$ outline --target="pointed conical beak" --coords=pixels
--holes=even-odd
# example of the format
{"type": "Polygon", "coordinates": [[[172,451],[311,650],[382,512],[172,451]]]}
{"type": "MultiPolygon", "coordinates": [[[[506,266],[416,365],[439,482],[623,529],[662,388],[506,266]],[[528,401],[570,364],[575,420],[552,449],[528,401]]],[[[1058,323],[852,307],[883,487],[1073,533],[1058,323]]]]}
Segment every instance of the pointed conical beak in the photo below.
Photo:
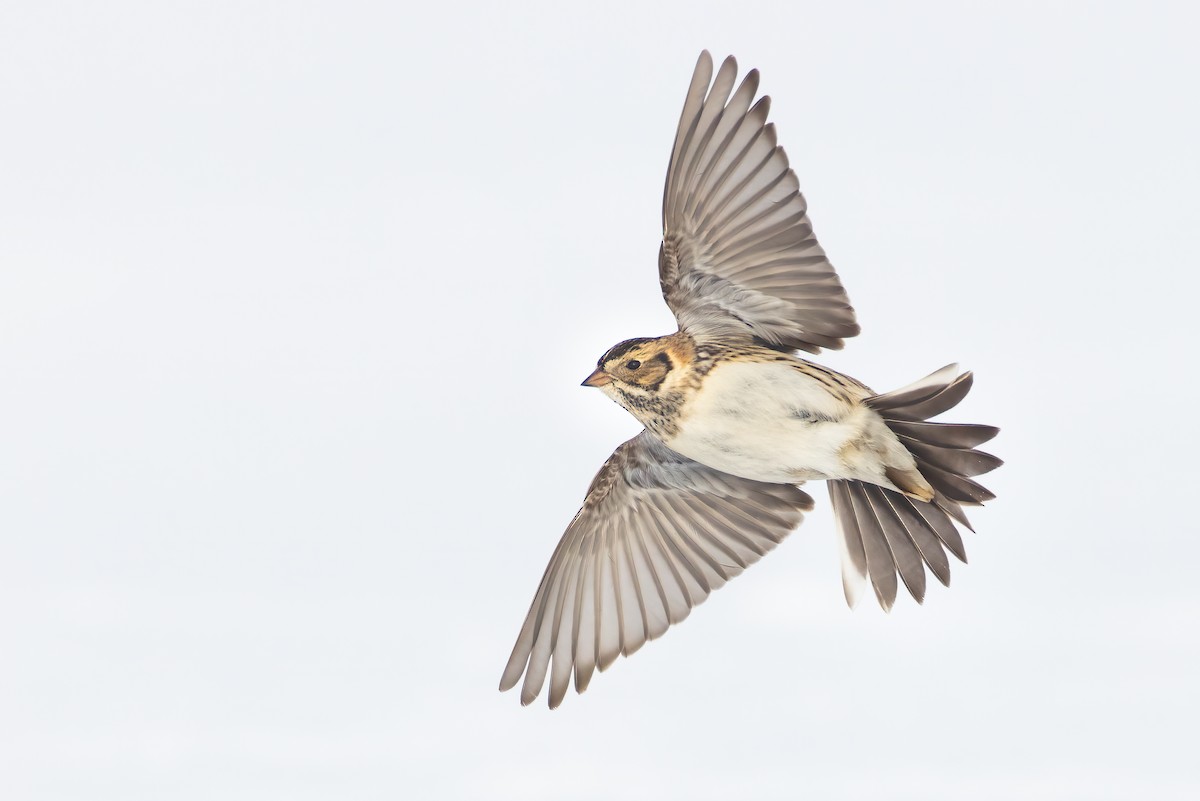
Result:
{"type": "Polygon", "coordinates": [[[582,382],[582,386],[594,387],[598,388],[611,383],[612,378],[599,367],[582,382]]]}

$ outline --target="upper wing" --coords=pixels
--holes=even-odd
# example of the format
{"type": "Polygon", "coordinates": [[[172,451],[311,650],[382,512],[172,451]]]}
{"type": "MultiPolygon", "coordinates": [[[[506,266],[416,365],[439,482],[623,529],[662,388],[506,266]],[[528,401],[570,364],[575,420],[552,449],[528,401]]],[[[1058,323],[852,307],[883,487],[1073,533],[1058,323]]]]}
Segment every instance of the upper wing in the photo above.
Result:
{"type": "Polygon", "coordinates": [[[663,241],[660,253],[660,281],[665,298],[683,330],[695,335],[753,336],[778,349],[817,352],[823,347],[838,349],[860,330],[842,285],[813,234],[799,183],[767,117],[770,99],[764,96],[751,107],[758,85],[758,72],[752,69],[731,97],[738,66],[732,56],[725,60],[710,87],[713,65],[707,50],[699,58],[680,119],[667,176],[663,204],[663,241]]]}
{"type": "Polygon", "coordinates": [[[501,691],[511,689],[525,673],[520,702],[527,705],[539,695],[553,656],[549,705],[556,708],[564,696],[573,670],[577,693],[586,689],[596,667],[604,670],[621,654],[629,655],[688,615],[692,607],[775,546],[802,521],[802,510],[812,509],[812,499],[798,487],[752,481],[713,470],[670,450],[651,434],[644,432],[620,446],[594,479],[583,504],[555,550],[539,586],[500,683],[501,691]]]}

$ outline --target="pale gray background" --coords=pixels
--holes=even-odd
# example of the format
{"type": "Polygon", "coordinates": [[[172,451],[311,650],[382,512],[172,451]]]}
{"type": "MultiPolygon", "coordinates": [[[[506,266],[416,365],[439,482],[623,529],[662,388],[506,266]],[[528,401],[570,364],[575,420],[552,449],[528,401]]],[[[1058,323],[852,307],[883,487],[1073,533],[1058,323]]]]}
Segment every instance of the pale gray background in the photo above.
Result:
{"type": "Polygon", "coordinates": [[[260,3],[3,3],[0,22],[0,794],[6,799],[974,799],[1196,799],[1198,628],[1196,273],[1200,244],[1196,16],[1168,5],[752,3],[628,5],[260,3]],[[892,614],[844,608],[827,497],[792,539],[673,630],[551,713],[494,689],[548,555],[601,461],[638,425],[598,393],[577,387],[600,353],[620,338],[673,331],[654,272],[662,178],[683,94],[700,48],[759,67],[822,240],[858,307],[864,334],[824,362],[888,390],[955,359],[977,371],[976,390],[953,417],[1005,428],[992,447],[1009,464],[986,480],[1000,498],[982,512],[950,591],[934,585],[923,608],[902,600],[892,614]]]}

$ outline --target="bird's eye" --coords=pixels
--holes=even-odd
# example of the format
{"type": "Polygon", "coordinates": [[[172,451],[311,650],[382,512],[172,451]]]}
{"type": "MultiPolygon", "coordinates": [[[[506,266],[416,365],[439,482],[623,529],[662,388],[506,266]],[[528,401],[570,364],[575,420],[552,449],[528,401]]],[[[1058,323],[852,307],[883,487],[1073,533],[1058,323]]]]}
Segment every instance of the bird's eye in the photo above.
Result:
{"type": "Polygon", "coordinates": [[[631,360],[625,365],[628,370],[636,370],[641,367],[641,362],[637,360],[631,360]]]}

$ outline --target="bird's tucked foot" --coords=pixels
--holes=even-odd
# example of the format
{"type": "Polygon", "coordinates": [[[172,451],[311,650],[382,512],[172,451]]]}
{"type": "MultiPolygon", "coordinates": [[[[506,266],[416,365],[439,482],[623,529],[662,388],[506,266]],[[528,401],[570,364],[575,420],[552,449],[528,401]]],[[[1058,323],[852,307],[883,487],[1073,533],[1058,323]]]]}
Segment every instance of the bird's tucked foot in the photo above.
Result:
{"type": "Polygon", "coordinates": [[[902,492],[908,497],[928,503],[933,501],[934,493],[932,488],[918,472],[911,470],[904,470],[889,466],[885,468],[885,476],[902,492]]]}

